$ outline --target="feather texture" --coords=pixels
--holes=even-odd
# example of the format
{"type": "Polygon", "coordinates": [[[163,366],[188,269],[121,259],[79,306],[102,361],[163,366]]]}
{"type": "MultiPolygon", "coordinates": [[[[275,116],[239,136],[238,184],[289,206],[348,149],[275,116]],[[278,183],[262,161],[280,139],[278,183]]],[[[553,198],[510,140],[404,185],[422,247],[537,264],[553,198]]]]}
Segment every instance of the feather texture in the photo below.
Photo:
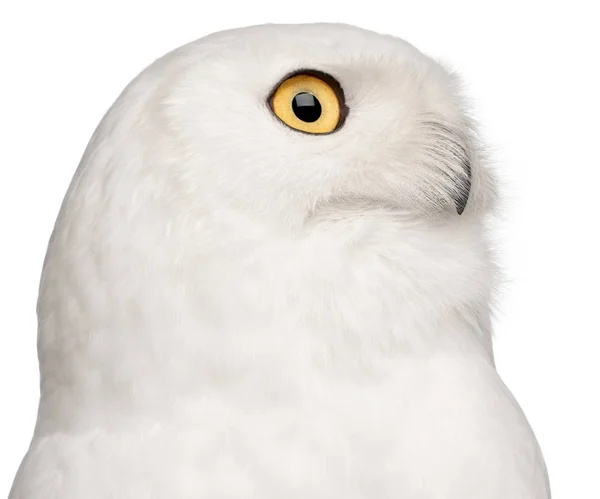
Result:
{"type": "Polygon", "coordinates": [[[489,311],[496,275],[484,224],[494,200],[494,183],[454,75],[404,41],[346,25],[260,25],[218,33],[182,47],[156,61],[125,89],[95,131],[65,198],[48,249],[41,282],[38,308],[41,397],[35,436],[14,482],[10,499],[153,499],[306,499],[546,499],[550,496],[543,458],[527,420],[494,368],[489,311]],[[349,112],[343,127],[325,137],[296,133],[275,119],[267,102],[274,84],[301,67],[333,75],[343,88],[349,112]]]}

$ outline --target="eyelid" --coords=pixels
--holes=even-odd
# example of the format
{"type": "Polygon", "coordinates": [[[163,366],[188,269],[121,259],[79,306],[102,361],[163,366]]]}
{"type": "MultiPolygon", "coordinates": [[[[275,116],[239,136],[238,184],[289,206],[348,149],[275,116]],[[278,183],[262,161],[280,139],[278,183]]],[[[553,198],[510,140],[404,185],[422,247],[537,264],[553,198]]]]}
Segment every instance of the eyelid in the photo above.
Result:
{"type": "Polygon", "coordinates": [[[303,75],[312,76],[322,80],[326,83],[333,89],[337,96],[341,106],[343,105],[347,109],[345,101],[345,95],[343,89],[337,79],[327,73],[313,69],[297,69],[283,76],[274,86],[269,94],[267,101],[271,102],[277,90],[281,85],[285,81],[296,76],[303,75]]]}

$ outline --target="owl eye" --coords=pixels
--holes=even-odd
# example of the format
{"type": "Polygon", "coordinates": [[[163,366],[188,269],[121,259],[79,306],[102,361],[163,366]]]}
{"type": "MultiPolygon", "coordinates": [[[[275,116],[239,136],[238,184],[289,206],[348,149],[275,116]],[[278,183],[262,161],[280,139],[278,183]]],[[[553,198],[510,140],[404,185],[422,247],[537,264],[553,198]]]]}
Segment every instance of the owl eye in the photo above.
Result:
{"type": "Polygon", "coordinates": [[[327,74],[316,71],[303,71],[292,74],[282,81],[271,94],[268,101],[271,109],[277,118],[292,129],[311,134],[325,134],[333,132],[340,128],[348,112],[344,99],[343,91],[337,80],[327,74]]]}

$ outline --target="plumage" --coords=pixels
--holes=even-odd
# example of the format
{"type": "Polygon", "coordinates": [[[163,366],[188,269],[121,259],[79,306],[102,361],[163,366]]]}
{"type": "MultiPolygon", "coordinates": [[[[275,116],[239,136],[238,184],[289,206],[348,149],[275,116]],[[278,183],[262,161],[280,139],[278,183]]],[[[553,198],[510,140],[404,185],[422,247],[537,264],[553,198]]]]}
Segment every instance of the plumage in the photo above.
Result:
{"type": "Polygon", "coordinates": [[[35,434],[14,483],[9,499],[137,499],[294,499],[546,499],[550,496],[544,461],[525,416],[494,369],[489,308],[497,276],[485,223],[495,201],[493,176],[464,101],[457,76],[404,41],[342,24],[257,26],[213,34],[167,54],[141,73],[122,93],[95,131],[65,198],[49,246],[42,275],[38,307],[41,397],[35,434]],[[341,86],[348,110],[342,127],[331,133],[316,136],[290,129],[274,116],[268,101],[280,79],[300,69],[331,74],[341,86]]]}

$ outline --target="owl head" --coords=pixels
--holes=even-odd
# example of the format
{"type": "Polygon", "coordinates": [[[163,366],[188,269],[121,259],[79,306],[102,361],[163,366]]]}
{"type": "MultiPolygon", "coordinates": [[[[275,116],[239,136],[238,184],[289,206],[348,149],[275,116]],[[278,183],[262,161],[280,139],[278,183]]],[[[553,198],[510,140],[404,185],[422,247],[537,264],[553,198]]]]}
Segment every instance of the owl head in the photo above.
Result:
{"type": "Polygon", "coordinates": [[[80,390],[83,398],[103,370],[102,394],[121,394],[123,404],[132,402],[126,387],[135,385],[142,399],[141,379],[150,393],[195,386],[203,366],[224,361],[230,367],[263,356],[286,365],[291,344],[310,338],[298,329],[315,332],[322,340],[336,327],[373,346],[399,344],[396,336],[418,328],[433,331],[459,317],[473,324],[485,323],[490,279],[487,250],[480,233],[481,221],[493,198],[493,181],[482,161],[481,147],[463,103],[457,77],[404,41],[346,25],[316,24],[257,26],[214,34],[175,50],[154,62],[127,86],[96,129],[68,191],[50,243],[42,277],[39,306],[42,391],[55,393],[49,413],[69,406],[70,393],[80,390]],[[59,392],[53,387],[70,383],[72,389],[59,392]]]}
{"type": "Polygon", "coordinates": [[[323,208],[353,205],[386,207],[419,217],[455,217],[484,212],[493,196],[493,185],[488,171],[481,167],[481,148],[465,108],[456,76],[403,40],[344,25],[317,24],[311,25],[270,25],[220,32],[183,47],[155,62],[131,84],[105,118],[82,163],[89,166],[101,142],[111,141],[110,148],[119,160],[102,162],[107,175],[135,190],[152,178],[165,178],[152,188],[167,199],[185,204],[191,217],[193,210],[240,212],[255,222],[283,230],[301,230],[306,220],[323,208]]]}

